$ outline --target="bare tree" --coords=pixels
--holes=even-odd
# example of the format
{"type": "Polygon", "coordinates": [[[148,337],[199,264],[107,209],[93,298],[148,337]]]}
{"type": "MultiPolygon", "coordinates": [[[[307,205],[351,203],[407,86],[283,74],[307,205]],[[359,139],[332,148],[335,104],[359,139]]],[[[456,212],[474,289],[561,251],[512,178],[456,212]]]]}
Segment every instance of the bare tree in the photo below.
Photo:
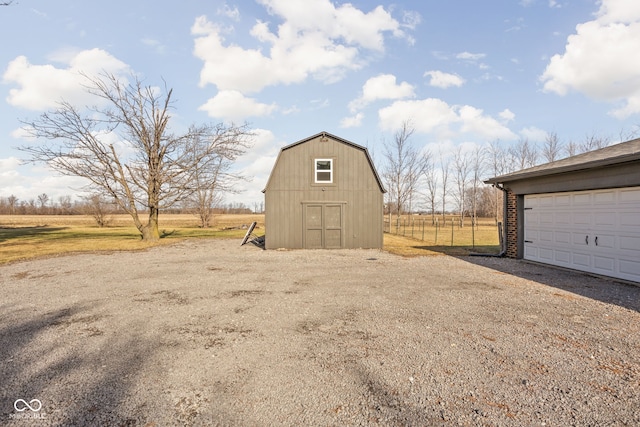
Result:
{"type": "Polygon", "coordinates": [[[243,154],[249,146],[248,134],[244,133],[236,128],[229,128],[222,126],[218,126],[211,137],[207,141],[196,137],[188,146],[188,150],[195,158],[204,151],[211,149],[213,153],[199,162],[194,161],[193,182],[195,186],[193,194],[190,199],[195,212],[199,219],[201,227],[205,228],[209,227],[212,220],[214,208],[222,203],[225,193],[237,193],[234,184],[238,181],[247,179],[240,174],[232,171],[233,164],[238,157],[243,154]]]}
{"type": "Polygon", "coordinates": [[[438,181],[435,169],[435,166],[432,159],[431,152],[429,155],[423,157],[423,165],[422,172],[425,179],[426,192],[425,195],[428,208],[431,212],[432,224],[434,224],[435,220],[437,200],[438,181]]]}
{"type": "MultiPolygon", "coordinates": [[[[49,140],[45,144],[20,147],[35,162],[45,162],[55,170],[65,175],[82,177],[88,181],[87,190],[110,196],[131,217],[144,240],[155,240],[159,238],[158,217],[161,210],[183,202],[192,195],[196,187],[193,183],[197,164],[207,163],[210,158],[217,156],[215,144],[199,144],[201,151],[195,155],[188,148],[193,140],[212,141],[219,126],[206,125],[192,126],[185,133],[176,135],[170,132],[169,127],[172,91],[165,86],[165,95],[158,87],[146,86],[137,78],[132,84],[122,82],[113,75],[104,75],[98,78],[88,78],[86,90],[107,106],[89,108],[84,112],[64,100],[55,111],[42,114],[38,120],[24,123],[32,136],[49,140]],[[142,215],[148,216],[144,222],[142,215]]],[[[246,135],[246,125],[238,128],[231,124],[230,129],[246,135]]]]}
{"type": "Polygon", "coordinates": [[[448,159],[444,159],[441,151],[440,153],[440,164],[441,168],[442,184],[441,188],[442,188],[441,194],[442,202],[441,207],[442,205],[442,212],[443,224],[445,220],[447,198],[449,191],[448,185],[449,181],[450,163],[448,159]]]}
{"type": "Polygon", "coordinates": [[[484,172],[484,167],[485,163],[484,156],[484,151],[481,146],[477,146],[474,151],[471,161],[472,183],[471,201],[472,203],[472,225],[475,225],[477,221],[477,212],[479,193],[479,188],[481,184],[481,177],[484,172]]]}
{"type": "MultiPolygon", "coordinates": [[[[507,152],[502,146],[499,140],[494,140],[487,146],[488,153],[486,157],[492,176],[496,177],[505,174],[509,169],[507,159],[507,152]]],[[[495,223],[496,221],[496,225],[501,217],[500,203],[503,192],[497,188],[494,188],[492,201],[495,223]]]]}
{"type": "Polygon", "coordinates": [[[454,179],[457,191],[454,194],[454,198],[456,202],[459,214],[460,226],[463,227],[463,221],[466,204],[466,190],[469,182],[470,164],[470,157],[468,152],[463,152],[462,147],[458,147],[454,157],[454,179]]]}
{"type": "Polygon", "coordinates": [[[384,144],[384,155],[386,162],[383,174],[389,193],[389,201],[399,218],[402,213],[405,209],[410,209],[409,205],[416,191],[418,181],[422,172],[420,159],[418,151],[414,148],[410,142],[410,138],[415,131],[408,122],[404,122],[401,128],[397,131],[391,144],[384,144]]]}
{"type": "Polygon", "coordinates": [[[619,133],[619,138],[620,142],[622,142],[630,140],[637,138],[640,133],[640,125],[636,125],[631,128],[631,130],[626,130],[622,128],[619,133]]]}
{"type": "Polygon", "coordinates": [[[111,214],[113,210],[113,203],[111,203],[104,197],[100,194],[95,193],[85,197],[86,202],[85,205],[85,209],[94,219],[99,227],[104,227],[108,225],[111,220],[111,214]]]}
{"type": "Polygon", "coordinates": [[[557,135],[554,131],[546,134],[544,143],[541,152],[542,157],[548,162],[552,162],[559,159],[561,154],[562,148],[557,135]]]}
{"type": "Polygon", "coordinates": [[[508,151],[516,166],[516,169],[519,170],[535,166],[537,164],[538,156],[537,150],[535,144],[531,144],[527,138],[521,138],[516,144],[510,147],[508,151]]]}
{"type": "Polygon", "coordinates": [[[63,195],[65,196],[60,196],[59,199],[60,213],[65,214],[70,214],[72,210],[72,205],[71,196],[67,195],[63,195]]]}
{"type": "Polygon", "coordinates": [[[7,198],[7,202],[9,206],[10,214],[13,215],[16,213],[16,209],[18,205],[19,198],[12,194],[7,198]]]}
{"type": "Polygon", "coordinates": [[[579,144],[573,141],[569,141],[564,148],[566,156],[569,157],[573,156],[580,153],[580,149],[579,144]]]}
{"type": "Polygon", "coordinates": [[[610,138],[606,137],[599,136],[594,133],[585,136],[585,140],[579,145],[579,151],[582,153],[599,149],[606,147],[610,144],[610,138]]]}
{"type": "Polygon", "coordinates": [[[43,194],[38,195],[37,199],[39,207],[41,213],[47,213],[46,210],[47,204],[49,201],[49,196],[45,193],[41,193],[43,194]]]}

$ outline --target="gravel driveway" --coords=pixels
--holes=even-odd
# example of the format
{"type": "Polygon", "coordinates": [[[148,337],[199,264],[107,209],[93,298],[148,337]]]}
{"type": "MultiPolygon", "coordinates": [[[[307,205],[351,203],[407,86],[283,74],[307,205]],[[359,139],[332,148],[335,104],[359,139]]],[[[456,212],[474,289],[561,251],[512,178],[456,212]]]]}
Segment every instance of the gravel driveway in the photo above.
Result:
{"type": "Polygon", "coordinates": [[[239,240],[194,240],[141,252],[71,255],[0,266],[0,406],[0,425],[111,425],[118,426],[229,425],[234,426],[301,425],[473,425],[505,426],[640,425],[640,287],[508,259],[436,257],[403,258],[378,250],[305,251],[263,251],[252,245],[239,246],[239,240]]]}

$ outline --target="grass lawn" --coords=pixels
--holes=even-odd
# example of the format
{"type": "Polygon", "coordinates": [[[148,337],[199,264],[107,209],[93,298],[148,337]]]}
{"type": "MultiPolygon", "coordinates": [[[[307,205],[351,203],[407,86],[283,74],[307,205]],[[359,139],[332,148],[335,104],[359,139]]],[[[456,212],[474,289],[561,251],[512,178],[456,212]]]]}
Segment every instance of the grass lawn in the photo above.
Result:
{"type": "MultiPolygon", "coordinates": [[[[15,261],[39,257],[73,253],[101,251],[143,250],[153,246],[168,244],[187,238],[235,238],[240,239],[246,234],[246,226],[255,221],[259,224],[254,234],[264,235],[264,215],[216,215],[212,228],[201,229],[195,216],[185,214],[166,214],[160,216],[160,230],[163,237],[157,242],[143,242],[138,232],[127,215],[116,215],[112,217],[108,227],[97,227],[91,216],[77,215],[62,216],[32,215],[0,215],[0,265],[15,261]]],[[[471,253],[499,253],[499,247],[496,226],[487,223],[474,230],[473,239],[476,245],[472,245],[471,228],[454,229],[454,240],[451,244],[451,229],[441,229],[437,237],[434,229],[426,228],[424,234],[421,228],[403,230],[404,235],[384,234],[384,250],[403,256],[464,255],[471,253]]]]}
{"type": "Polygon", "coordinates": [[[108,227],[97,227],[91,216],[75,215],[64,216],[18,215],[0,215],[0,264],[37,257],[82,252],[133,250],[142,250],[154,246],[173,243],[186,238],[216,237],[221,238],[241,238],[246,234],[246,226],[257,220],[259,229],[254,233],[259,234],[264,231],[264,215],[220,215],[215,217],[213,227],[206,229],[199,228],[195,216],[166,214],[160,216],[160,230],[163,237],[157,242],[142,242],[139,232],[132,224],[132,220],[126,215],[114,215],[108,227]]]}

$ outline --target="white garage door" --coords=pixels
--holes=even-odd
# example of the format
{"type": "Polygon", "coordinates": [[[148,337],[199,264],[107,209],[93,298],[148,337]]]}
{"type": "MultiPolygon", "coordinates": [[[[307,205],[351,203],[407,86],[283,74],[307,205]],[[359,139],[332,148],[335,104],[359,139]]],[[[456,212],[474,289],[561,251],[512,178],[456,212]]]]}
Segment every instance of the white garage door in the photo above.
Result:
{"type": "Polygon", "coordinates": [[[544,194],[525,195],[524,222],[524,259],[640,282],[640,186],[627,188],[544,194]]]}

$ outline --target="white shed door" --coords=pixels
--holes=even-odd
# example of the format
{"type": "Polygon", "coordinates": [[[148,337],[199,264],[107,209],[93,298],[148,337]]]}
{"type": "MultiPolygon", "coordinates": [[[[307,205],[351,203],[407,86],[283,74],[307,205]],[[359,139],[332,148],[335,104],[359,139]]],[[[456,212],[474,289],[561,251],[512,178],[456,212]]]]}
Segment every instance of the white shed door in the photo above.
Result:
{"type": "Polygon", "coordinates": [[[640,186],[627,188],[557,193],[525,195],[524,220],[524,259],[541,262],[633,281],[640,282],[640,186]]]}

